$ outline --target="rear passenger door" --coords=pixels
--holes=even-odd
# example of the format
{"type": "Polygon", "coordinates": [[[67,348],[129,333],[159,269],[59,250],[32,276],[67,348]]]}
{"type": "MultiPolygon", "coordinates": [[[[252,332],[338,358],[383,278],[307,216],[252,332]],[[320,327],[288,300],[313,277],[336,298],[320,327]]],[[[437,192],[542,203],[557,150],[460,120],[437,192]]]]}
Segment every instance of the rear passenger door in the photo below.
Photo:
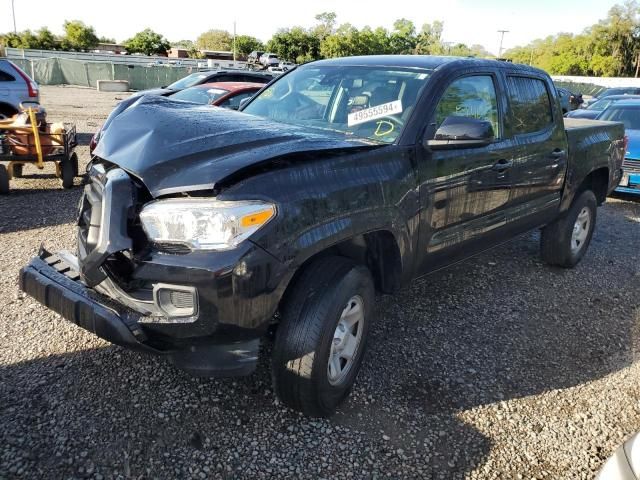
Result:
{"type": "Polygon", "coordinates": [[[542,76],[514,74],[506,74],[505,81],[509,105],[508,126],[515,145],[513,163],[511,170],[511,191],[507,213],[507,221],[514,229],[523,231],[543,224],[554,215],[559,205],[561,190],[564,181],[567,163],[566,136],[562,122],[555,120],[561,117],[558,104],[554,99],[548,82],[542,76]]]}

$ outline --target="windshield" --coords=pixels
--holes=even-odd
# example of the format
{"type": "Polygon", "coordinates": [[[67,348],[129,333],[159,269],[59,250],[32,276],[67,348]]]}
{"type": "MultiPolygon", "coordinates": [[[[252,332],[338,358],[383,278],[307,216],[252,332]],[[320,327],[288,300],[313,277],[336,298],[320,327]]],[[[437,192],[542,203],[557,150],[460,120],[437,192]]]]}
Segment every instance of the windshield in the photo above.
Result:
{"type": "Polygon", "coordinates": [[[607,89],[599,93],[596,97],[599,98],[604,98],[608,96],[615,95],[631,94],[635,92],[633,88],[610,88],[612,89],[607,89]]]}
{"type": "Polygon", "coordinates": [[[350,66],[317,66],[309,65],[295,70],[276,81],[243,109],[244,113],[265,117],[279,122],[333,130],[352,136],[357,136],[387,143],[395,141],[409,117],[430,73],[428,70],[409,68],[350,66]]]}
{"type": "Polygon", "coordinates": [[[221,88],[202,88],[197,86],[182,90],[170,96],[174,99],[193,102],[203,104],[208,104],[212,103],[219,98],[229,93],[229,91],[221,88]]]}
{"type": "Polygon", "coordinates": [[[207,77],[208,75],[204,73],[194,73],[183,78],[169,85],[167,88],[173,90],[180,90],[196,85],[201,81],[207,77]]]}
{"type": "Polygon", "coordinates": [[[600,120],[623,122],[625,129],[640,130],[640,105],[637,106],[631,107],[618,106],[610,108],[604,111],[598,118],[600,120]]]}
{"type": "Polygon", "coordinates": [[[593,103],[587,107],[587,109],[594,110],[599,110],[601,111],[605,109],[612,103],[613,103],[613,100],[607,98],[603,98],[605,99],[598,100],[593,103]]]}

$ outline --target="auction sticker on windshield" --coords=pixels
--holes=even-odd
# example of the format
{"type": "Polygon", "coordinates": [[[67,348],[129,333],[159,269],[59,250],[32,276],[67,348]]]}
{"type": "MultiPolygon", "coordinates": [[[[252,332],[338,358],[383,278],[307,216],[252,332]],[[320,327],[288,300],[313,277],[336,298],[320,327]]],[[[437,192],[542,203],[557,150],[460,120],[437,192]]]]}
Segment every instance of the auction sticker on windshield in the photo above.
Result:
{"type": "Polygon", "coordinates": [[[400,100],[396,100],[391,102],[379,105],[355,112],[348,115],[348,126],[351,126],[367,122],[395,114],[402,113],[402,105],[400,100]]]}

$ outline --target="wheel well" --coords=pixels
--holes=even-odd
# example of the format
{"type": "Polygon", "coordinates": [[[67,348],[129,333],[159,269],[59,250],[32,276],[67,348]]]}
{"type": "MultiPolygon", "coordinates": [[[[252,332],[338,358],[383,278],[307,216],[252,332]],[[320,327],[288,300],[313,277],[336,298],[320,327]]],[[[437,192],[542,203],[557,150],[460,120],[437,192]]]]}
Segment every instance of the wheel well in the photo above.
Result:
{"type": "Polygon", "coordinates": [[[282,299],[286,299],[289,291],[303,271],[311,264],[324,257],[334,255],[346,257],[358,264],[367,266],[371,272],[377,290],[388,294],[398,289],[401,283],[402,265],[399,247],[392,233],[388,231],[375,231],[354,237],[334,245],[312,256],[301,265],[289,282],[282,299]]]}
{"type": "Polygon", "coordinates": [[[608,168],[605,167],[598,169],[593,171],[584,179],[577,192],[581,192],[585,190],[590,190],[594,193],[599,205],[605,202],[607,196],[609,181],[609,173],[608,168]]]}

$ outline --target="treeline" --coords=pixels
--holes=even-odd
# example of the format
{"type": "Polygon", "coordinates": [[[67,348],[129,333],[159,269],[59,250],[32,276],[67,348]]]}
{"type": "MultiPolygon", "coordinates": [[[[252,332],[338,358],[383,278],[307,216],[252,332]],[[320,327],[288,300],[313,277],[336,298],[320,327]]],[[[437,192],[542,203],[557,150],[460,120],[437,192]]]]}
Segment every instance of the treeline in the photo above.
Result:
{"type": "MultiPolygon", "coordinates": [[[[335,12],[325,12],[315,16],[316,24],[310,28],[297,26],[280,29],[265,43],[250,35],[238,35],[235,40],[235,50],[241,58],[254,50],[270,51],[277,54],[281,59],[301,63],[317,59],[355,55],[384,54],[425,54],[488,57],[493,56],[482,46],[445,42],[442,37],[443,23],[439,21],[424,24],[419,30],[410,20],[400,19],[395,22],[392,29],[366,27],[359,29],[348,23],[338,25],[335,12]]],[[[534,65],[554,74],[597,76],[640,76],[640,8],[636,0],[630,0],[625,3],[611,8],[606,18],[577,35],[564,33],[533,41],[528,45],[508,50],[503,56],[515,62],[534,65]]],[[[64,35],[56,37],[46,27],[34,32],[28,31],[0,35],[0,43],[10,47],[85,51],[94,49],[99,42],[116,43],[113,39],[99,38],[92,27],[78,21],[64,21],[64,35]]],[[[201,50],[233,51],[234,39],[228,31],[216,29],[204,32],[195,39],[170,42],[162,35],[149,29],[145,29],[122,43],[129,53],[165,54],[172,45],[187,49],[191,58],[202,58],[201,50]]]]}
{"type": "MultiPolygon", "coordinates": [[[[296,26],[278,30],[266,44],[251,35],[237,35],[235,41],[235,50],[241,56],[245,56],[255,49],[276,53],[281,59],[301,63],[322,58],[355,55],[382,54],[438,54],[487,57],[492,55],[480,45],[468,46],[464,44],[445,42],[442,38],[443,23],[439,21],[425,24],[418,30],[411,20],[398,19],[391,29],[366,27],[359,29],[348,23],[337,25],[335,12],[326,12],[316,15],[317,24],[310,28],[296,26]]],[[[56,37],[45,27],[34,32],[27,30],[17,34],[9,33],[0,36],[0,43],[13,48],[84,51],[94,49],[100,43],[116,43],[113,39],[99,38],[92,27],[76,20],[64,22],[64,35],[56,37]]],[[[145,29],[122,43],[129,53],[165,54],[172,45],[187,49],[190,57],[197,58],[202,56],[201,50],[232,51],[234,47],[233,37],[228,31],[215,29],[202,33],[195,41],[185,40],[170,42],[162,35],[149,29],[145,29]]]]}
{"type": "MultiPolygon", "coordinates": [[[[85,51],[95,49],[99,43],[116,43],[115,39],[97,36],[93,27],[89,26],[78,20],[64,21],[63,28],[65,34],[56,37],[46,26],[34,32],[27,30],[17,33],[0,34],[0,45],[15,48],[72,51],[85,51]]],[[[124,41],[123,44],[129,53],[143,53],[148,55],[159,54],[165,54],[171,45],[163,36],[147,28],[129,39],[124,41]]]]}
{"type": "Polygon", "coordinates": [[[640,9],[637,1],[628,1],[624,4],[612,7],[609,12],[607,18],[588,28],[581,34],[575,35],[563,33],[534,41],[523,47],[517,47],[505,52],[505,56],[514,62],[534,65],[552,74],[565,75],[596,76],[638,76],[640,72],[640,9]]]}

